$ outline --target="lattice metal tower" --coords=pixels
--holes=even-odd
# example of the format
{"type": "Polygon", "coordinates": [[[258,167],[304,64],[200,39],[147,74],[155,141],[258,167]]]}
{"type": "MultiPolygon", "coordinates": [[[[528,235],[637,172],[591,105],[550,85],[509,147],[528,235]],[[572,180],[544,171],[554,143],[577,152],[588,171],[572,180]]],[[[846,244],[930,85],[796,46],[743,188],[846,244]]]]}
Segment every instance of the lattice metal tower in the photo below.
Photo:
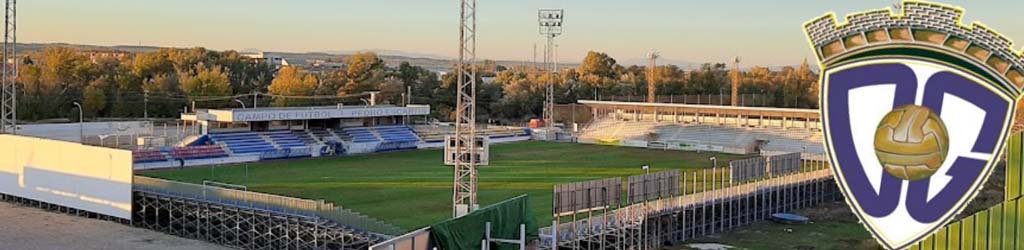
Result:
{"type": "Polygon", "coordinates": [[[652,51],[648,56],[648,94],[647,103],[653,103],[657,102],[656,98],[657,80],[657,70],[656,72],[657,64],[657,60],[659,56],[658,52],[652,51]]]}
{"type": "Polygon", "coordinates": [[[546,38],[545,53],[544,58],[545,70],[550,71],[549,83],[547,87],[544,109],[544,119],[546,127],[546,140],[555,140],[554,125],[554,91],[555,79],[558,72],[556,59],[555,57],[554,38],[562,34],[562,26],[564,14],[564,9],[540,9],[538,12],[539,32],[546,38]]]}
{"type": "Polygon", "coordinates": [[[739,86],[741,85],[742,77],[739,66],[740,61],[740,57],[735,57],[734,62],[732,75],[731,94],[731,106],[739,106],[739,97],[738,99],[739,86]]]}
{"type": "Polygon", "coordinates": [[[17,89],[16,84],[17,69],[16,44],[16,0],[5,0],[5,12],[4,39],[2,61],[2,80],[0,80],[0,88],[2,88],[2,93],[0,93],[0,133],[16,133],[16,102],[17,89]]]}
{"type": "Polygon", "coordinates": [[[455,138],[455,145],[453,201],[453,217],[458,217],[472,211],[477,203],[477,160],[475,139],[476,135],[475,113],[476,105],[476,71],[474,67],[476,59],[476,0],[461,0],[459,43],[459,61],[456,69],[458,77],[457,84],[458,88],[457,94],[455,138]]]}

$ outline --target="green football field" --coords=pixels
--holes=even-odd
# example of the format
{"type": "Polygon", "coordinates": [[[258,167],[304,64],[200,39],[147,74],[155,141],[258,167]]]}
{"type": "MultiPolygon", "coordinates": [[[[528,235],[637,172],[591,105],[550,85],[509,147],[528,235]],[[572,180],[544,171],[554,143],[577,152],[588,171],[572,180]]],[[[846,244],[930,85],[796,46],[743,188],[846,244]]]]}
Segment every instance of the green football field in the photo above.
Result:
{"type": "MultiPolygon", "coordinates": [[[[441,221],[451,216],[453,168],[442,164],[442,150],[416,150],[356,156],[294,160],[226,166],[213,166],[146,172],[140,175],[196,183],[208,180],[248,186],[248,190],[311,199],[322,199],[396,225],[408,231],[441,221]]],[[[708,168],[712,165],[709,157],[716,156],[721,167],[731,160],[743,157],[736,155],[655,150],[567,143],[530,142],[492,145],[490,165],[479,168],[479,200],[483,206],[522,194],[528,194],[539,225],[550,225],[553,185],[562,183],[643,174],[642,165],[650,165],[652,172],[675,168],[684,169],[708,168]]]]}

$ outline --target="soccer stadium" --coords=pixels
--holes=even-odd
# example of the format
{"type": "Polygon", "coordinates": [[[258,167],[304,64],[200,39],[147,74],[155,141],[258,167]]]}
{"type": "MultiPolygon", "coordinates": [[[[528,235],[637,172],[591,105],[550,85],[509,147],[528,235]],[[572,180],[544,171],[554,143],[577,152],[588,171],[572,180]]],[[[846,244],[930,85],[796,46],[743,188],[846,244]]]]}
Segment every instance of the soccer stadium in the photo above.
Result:
{"type": "MultiPolygon", "coordinates": [[[[0,101],[0,215],[34,221],[28,231],[12,225],[1,231],[30,237],[0,235],[0,249],[50,249],[86,238],[126,238],[108,248],[146,249],[162,239],[138,231],[171,237],[177,248],[399,250],[826,249],[1019,249],[1024,211],[1024,135],[1019,133],[1019,97],[1024,81],[1024,61],[1004,37],[983,26],[967,28],[959,22],[962,9],[919,1],[902,2],[889,9],[857,13],[840,23],[832,13],[804,24],[820,68],[805,62],[797,66],[741,68],[738,56],[730,64],[708,63],[686,70],[676,65],[657,65],[661,54],[651,51],[638,64],[620,64],[603,52],[588,51],[581,64],[559,69],[555,38],[561,35],[565,9],[541,8],[535,14],[544,40],[543,63],[537,63],[535,40],[533,62],[477,59],[477,0],[460,0],[458,59],[355,53],[251,53],[138,46],[117,46],[127,51],[17,43],[14,37],[14,0],[7,3],[0,101]],[[920,84],[910,66],[891,63],[911,85],[888,84],[887,78],[861,87],[861,74],[830,102],[826,83],[834,73],[830,64],[864,52],[895,53],[892,48],[919,48],[942,61],[955,59],[993,82],[966,94],[993,98],[962,97],[947,84],[918,92],[919,106],[905,94],[920,84]],[[89,233],[39,229],[51,226],[81,228],[82,220],[105,223],[116,233],[93,229],[89,233]],[[30,215],[10,207],[43,210],[81,220],[72,224],[30,215]],[[889,240],[878,227],[893,224],[921,229],[889,240]],[[76,234],[64,242],[40,244],[62,234],[76,234]],[[876,216],[861,207],[872,202],[886,202],[875,209],[876,216]],[[957,152],[958,169],[942,162],[957,152]],[[950,114],[972,117],[970,122],[953,121],[950,114]],[[974,148],[965,147],[974,128],[974,148]],[[33,51],[19,56],[15,47],[33,51]],[[919,223],[897,223],[908,217],[919,223]],[[946,107],[946,121],[937,107],[946,107]]],[[[939,68],[908,63],[927,71],[939,68]]]]}
{"type": "MultiPolygon", "coordinates": [[[[131,196],[122,205],[132,210],[109,214],[96,212],[96,216],[124,221],[162,232],[240,247],[301,241],[300,246],[330,242],[329,248],[362,249],[388,240],[417,239],[417,235],[398,237],[408,232],[421,232],[451,217],[452,167],[444,164],[444,139],[455,132],[453,125],[428,122],[429,105],[345,105],[278,108],[200,109],[184,114],[172,124],[155,125],[151,122],[119,122],[52,125],[26,125],[19,130],[24,134],[63,140],[76,140],[112,148],[131,148],[131,196]],[[287,233],[247,237],[245,230],[224,226],[238,225],[242,210],[270,216],[248,226],[273,228],[276,216],[296,216],[290,220],[337,230],[328,235],[317,235],[308,228],[283,228],[287,233]],[[216,213],[228,216],[217,221],[190,213],[216,213]],[[290,236],[309,233],[309,240],[290,236]]],[[[833,184],[827,184],[828,172],[822,153],[819,119],[815,110],[596,101],[581,101],[595,118],[577,131],[555,127],[560,141],[539,140],[536,135],[547,132],[545,127],[480,126],[476,130],[489,139],[489,165],[479,167],[479,204],[494,204],[525,194],[529,199],[530,218],[524,220],[541,230],[535,243],[543,247],[584,247],[589,244],[621,246],[652,243],[641,231],[648,229],[635,223],[637,204],[658,204],[661,216],[691,216],[685,221],[657,220],[677,228],[657,237],[683,241],[764,219],[768,214],[839,199],[833,184]],[[596,195],[596,179],[608,194],[596,195]],[[764,200],[775,203],[771,207],[760,205],[764,200]],[[584,230],[580,223],[587,223],[594,228],[584,230]],[[604,199],[584,198],[583,193],[604,199]]]]}

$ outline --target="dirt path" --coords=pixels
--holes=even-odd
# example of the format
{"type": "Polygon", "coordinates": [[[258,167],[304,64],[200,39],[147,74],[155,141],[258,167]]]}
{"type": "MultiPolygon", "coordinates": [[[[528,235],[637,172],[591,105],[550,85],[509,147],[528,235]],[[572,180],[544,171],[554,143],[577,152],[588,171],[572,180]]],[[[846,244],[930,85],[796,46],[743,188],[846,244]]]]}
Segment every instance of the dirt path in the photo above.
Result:
{"type": "Polygon", "coordinates": [[[157,232],[116,223],[72,216],[4,202],[0,202],[0,249],[44,250],[55,249],[87,250],[116,249],[130,249],[149,250],[166,249],[170,250],[181,249],[231,249],[225,247],[209,243],[181,238],[157,232]]]}

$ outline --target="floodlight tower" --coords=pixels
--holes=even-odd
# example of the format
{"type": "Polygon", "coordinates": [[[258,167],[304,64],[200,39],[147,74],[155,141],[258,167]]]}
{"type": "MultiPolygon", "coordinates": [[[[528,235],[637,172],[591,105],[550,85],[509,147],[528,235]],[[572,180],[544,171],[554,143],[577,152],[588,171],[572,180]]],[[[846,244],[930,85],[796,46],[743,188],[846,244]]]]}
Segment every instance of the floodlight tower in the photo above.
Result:
{"type": "Polygon", "coordinates": [[[545,48],[545,53],[544,62],[546,69],[550,72],[549,79],[549,83],[547,87],[544,109],[544,119],[547,131],[546,136],[547,140],[554,140],[555,134],[553,129],[554,117],[554,94],[555,76],[558,72],[556,60],[554,53],[554,38],[562,34],[562,28],[564,13],[564,9],[541,9],[538,11],[539,33],[546,38],[547,42],[545,48]]]}
{"type": "Polygon", "coordinates": [[[741,76],[739,65],[740,61],[740,57],[735,57],[734,61],[732,77],[731,96],[731,106],[738,106],[738,100],[739,102],[738,95],[739,87],[742,81],[741,76]]]}
{"type": "Polygon", "coordinates": [[[652,51],[648,56],[648,72],[648,94],[647,103],[656,103],[656,95],[657,71],[656,73],[657,62],[656,62],[660,55],[657,51],[652,51]]]}
{"type": "Polygon", "coordinates": [[[2,89],[0,96],[0,133],[8,133],[15,134],[17,129],[16,114],[16,96],[17,92],[16,81],[17,72],[16,41],[16,0],[5,0],[5,16],[3,50],[2,61],[2,73],[0,81],[0,89],[2,89]]]}
{"type": "Polygon", "coordinates": [[[453,205],[453,217],[459,217],[472,211],[477,204],[477,166],[476,143],[475,114],[476,72],[474,68],[476,47],[476,0],[461,0],[460,10],[459,53],[458,64],[456,68],[458,78],[455,135],[446,140],[446,155],[452,155],[452,165],[454,165],[453,205]]]}

